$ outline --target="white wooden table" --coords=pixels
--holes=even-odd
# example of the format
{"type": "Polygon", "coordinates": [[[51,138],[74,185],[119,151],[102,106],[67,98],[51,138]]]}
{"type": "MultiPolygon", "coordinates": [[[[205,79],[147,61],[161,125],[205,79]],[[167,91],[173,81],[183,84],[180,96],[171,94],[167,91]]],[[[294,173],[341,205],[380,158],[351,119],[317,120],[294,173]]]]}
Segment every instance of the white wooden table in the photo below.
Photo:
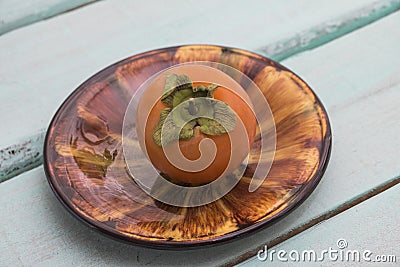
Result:
{"type": "MultiPolygon", "coordinates": [[[[0,113],[2,125],[0,135],[0,237],[0,266],[49,266],[232,265],[261,266],[272,263],[257,259],[257,253],[267,245],[270,250],[314,250],[318,252],[329,247],[337,248],[338,239],[345,239],[350,250],[371,250],[373,255],[395,255],[398,265],[400,261],[399,195],[400,191],[400,118],[400,0],[351,0],[326,1],[312,0],[258,1],[210,1],[139,1],[117,0],[92,1],[42,0],[38,1],[0,0],[0,113]],[[138,247],[114,241],[89,229],[66,212],[51,191],[41,165],[44,133],[55,111],[70,92],[86,79],[101,69],[119,60],[134,54],[161,47],[191,43],[217,44],[247,49],[275,59],[291,69],[309,83],[325,105],[331,120],[333,135],[333,148],[329,166],[319,186],[302,205],[278,223],[246,238],[215,247],[184,251],[163,251],[138,247]]],[[[357,266],[363,262],[343,262],[326,260],[315,265],[357,266]]],[[[273,266],[298,264],[307,266],[310,262],[279,261],[275,259],[273,266]]]]}

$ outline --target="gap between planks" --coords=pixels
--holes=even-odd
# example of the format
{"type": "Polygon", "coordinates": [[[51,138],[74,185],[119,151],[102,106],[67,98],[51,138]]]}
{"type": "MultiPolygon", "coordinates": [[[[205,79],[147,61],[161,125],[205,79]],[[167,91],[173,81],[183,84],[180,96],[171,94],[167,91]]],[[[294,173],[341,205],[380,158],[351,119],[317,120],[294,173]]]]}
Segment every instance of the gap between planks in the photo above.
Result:
{"type": "MultiPolygon", "coordinates": [[[[269,57],[275,60],[279,61],[300,53],[304,51],[316,48],[372,23],[394,12],[400,10],[400,0],[388,0],[384,1],[379,1],[350,13],[328,21],[304,31],[294,36],[255,50],[262,55],[269,57]]],[[[42,153],[45,134],[44,128],[42,131],[6,148],[0,149],[0,183],[41,165],[42,163],[42,153]]]]}
{"type": "Polygon", "coordinates": [[[32,13],[26,15],[9,22],[5,22],[1,20],[0,21],[0,36],[7,33],[12,31],[35,23],[44,20],[49,19],[62,14],[73,11],[80,8],[87,6],[101,0],[82,0],[68,3],[62,2],[40,8],[39,11],[35,11],[35,8],[32,8],[32,13]]]}
{"type": "Polygon", "coordinates": [[[263,249],[266,244],[269,249],[299,234],[308,229],[333,217],[377,195],[395,186],[400,183],[400,175],[399,175],[355,197],[347,202],[340,205],[331,210],[326,212],[315,218],[285,233],[265,244],[259,245],[259,246],[239,256],[233,260],[219,266],[227,267],[230,266],[234,266],[240,263],[257,255],[258,251],[263,249]]]}
{"type": "Polygon", "coordinates": [[[292,37],[285,39],[279,41],[266,46],[258,50],[258,52],[265,55],[269,55],[275,60],[280,61],[299,53],[316,48],[338,38],[370,24],[396,11],[400,10],[400,0],[391,0],[389,1],[379,1],[358,10],[358,11],[349,13],[306,30],[292,37]]]}

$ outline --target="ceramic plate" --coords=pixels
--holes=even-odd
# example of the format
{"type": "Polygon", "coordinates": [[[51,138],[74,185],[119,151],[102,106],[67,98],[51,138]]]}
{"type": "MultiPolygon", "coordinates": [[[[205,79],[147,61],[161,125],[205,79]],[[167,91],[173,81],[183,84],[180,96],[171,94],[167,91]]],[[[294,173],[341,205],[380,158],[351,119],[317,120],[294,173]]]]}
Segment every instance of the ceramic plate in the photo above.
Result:
{"type": "MultiPolygon", "coordinates": [[[[321,103],[307,84],[291,71],[272,60],[244,50],[209,45],[190,45],[160,49],[143,53],[126,59],[104,69],[79,86],[65,101],[55,115],[47,132],[44,151],[45,159],[44,164],[48,180],[55,194],[67,209],[88,225],[114,237],[141,245],[160,248],[184,248],[208,245],[235,239],[270,225],[299,205],[313,190],[323,175],[329,158],[331,143],[331,131],[327,115],[321,103]],[[249,162],[245,167],[244,176],[230,192],[212,203],[196,207],[179,207],[165,204],[154,199],[143,191],[134,181],[127,170],[122,149],[122,129],[125,112],[134,93],[149,77],[166,68],[178,64],[193,61],[206,61],[226,64],[244,73],[258,86],[270,107],[276,127],[276,149],[270,171],[260,187],[255,192],[249,192],[249,183],[256,166],[263,163],[262,151],[257,149],[259,141],[262,137],[259,130],[250,156],[259,160],[249,162]]],[[[262,133],[268,135],[268,128],[262,133]]]]}

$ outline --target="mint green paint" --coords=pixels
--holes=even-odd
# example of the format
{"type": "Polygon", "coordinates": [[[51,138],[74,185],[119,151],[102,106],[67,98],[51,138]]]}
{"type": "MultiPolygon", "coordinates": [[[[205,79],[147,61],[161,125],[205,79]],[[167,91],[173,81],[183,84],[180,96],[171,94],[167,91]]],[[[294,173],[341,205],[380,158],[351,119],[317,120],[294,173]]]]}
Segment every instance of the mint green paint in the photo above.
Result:
{"type": "Polygon", "coordinates": [[[30,1],[18,1],[6,0],[0,4],[0,35],[4,34],[8,32],[31,24],[57,15],[76,8],[86,5],[97,0],[52,0],[30,1]]]}
{"type": "MultiPolygon", "coordinates": [[[[398,179],[399,138],[400,126],[396,120],[399,113],[400,83],[398,83],[399,55],[397,48],[399,33],[395,26],[400,24],[400,12],[338,40],[331,44],[286,60],[284,64],[297,72],[312,85],[327,107],[333,129],[333,148],[329,167],[318,187],[302,205],[278,223],[253,235],[234,242],[216,247],[186,251],[159,251],[127,245],[94,233],[71,216],[56,199],[47,183],[42,166],[1,184],[0,189],[1,214],[5,214],[6,218],[0,225],[0,249],[4,255],[0,260],[0,266],[24,265],[69,266],[81,265],[86,266],[181,265],[186,262],[199,266],[212,266],[224,264],[238,256],[283,235],[332,210],[377,187],[387,184],[389,180],[398,179]],[[376,66],[381,70],[378,79],[372,70],[376,66]],[[329,61],[340,53],[343,60],[329,61]]],[[[289,241],[298,239],[300,244],[311,244],[315,241],[324,248],[334,244],[322,242],[336,242],[333,235],[336,229],[342,230],[340,237],[349,238],[350,249],[362,248],[359,242],[372,243],[378,238],[380,248],[370,247],[377,253],[392,253],[385,248],[396,248],[397,243],[392,241],[398,231],[393,225],[396,220],[389,211],[396,211],[394,203],[398,203],[398,189],[387,198],[388,190],[365,202],[364,209],[359,204],[345,220],[345,212],[312,228],[310,233],[304,232],[281,245],[286,249],[297,248],[289,241]],[[314,238],[306,237],[314,232],[314,238]],[[366,222],[361,219],[375,218],[366,222]],[[320,232],[321,226],[328,230],[320,232]],[[375,235],[366,237],[371,231],[375,235]]],[[[57,89],[72,86],[64,81],[57,89]]],[[[43,112],[34,121],[46,120],[43,112]]],[[[47,101],[59,102],[53,95],[47,101]]],[[[84,79],[87,75],[83,74],[75,80],[84,79]]],[[[43,128],[43,123],[36,125],[37,129],[43,128]]],[[[41,146],[42,142],[37,139],[36,144],[41,146]]],[[[110,60],[118,57],[111,55],[110,60]]]]}
{"type": "Polygon", "coordinates": [[[43,162],[42,152],[45,133],[43,131],[39,133],[28,138],[17,144],[15,144],[3,149],[0,149],[0,183],[20,174],[24,172],[32,169],[42,164],[43,162]]]}
{"type": "MultiPolygon", "coordinates": [[[[375,255],[371,256],[372,260],[376,254],[397,255],[397,261],[398,263],[399,246],[397,245],[399,240],[400,230],[398,223],[400,216],[397,206],[392,204],[400,202],[400,185],[392,187],[385,191],[329,219],[318,224],[272,248],[267,249],[277,251],[284,250],[288,252],[295,249],[301,253],[305,250],[314,250],[320,259],[322,259],[321,252],[324,249],[338,249],[337,241],[340,239],[346,240],[347,246],[343,249],[346,253],[351,250],[363,253],[366,249],[372,251],[375,255]]],[[[373,265],[375,263],[367,263],[360,254],[360,262],[353,261],[353,257],[347,262],[331,261],[326,253],[323,261],[316,262],[300,261],[296,262],[292,261],[284,262],[279,261],[275,255],[273,263],[279,266],[292,266],[291,264],[298,266],[362,266],[367,265],[376,266],[393,265],[389,263],[373,265]]],[[[256,256],[238,265],[242,267],[258,267],[267,266],[271,263],[270,258],[262,262],[256,256]]]]}
{"type": "MultiPolygon", "coordinates": [[[[333,21],[325,22],[293,37],[279,41],[258,50],[261,53],[270,57],[276,60],[282,60],[307,50],[315,48],[331,41],[382,18],[400,9],[400,0],[387,0],[371,4],[361,9],[352,12],[348,15],[340,17],[333,21]]],[[[0,164],[0,182],[7,180],[21,173],[36,167],[42,164],[42,152],[44,135],[44,131],[27,138],[4,149],[0,149],[0,159],[4,159],[0,164]],[[8,152],[14,150],[14,155],[8,152]]],[[[40,14],[57,14],[56,10],[68,10],[67,5],[70,9],[73,2],[78,6],[77,1],[73,1],[68,5],[59,3],[44,11],[40,14]]],[[[78,1],[81,5],[93,1],[78,1]]],[[[3,30],[0,26],[0,35],[3,30]]],[[[35,16],[39,18],[38,12],[35,16]]],[[[1,17],[1,7],[0,9],[0,19],[1,17]]]]}
{"type": "Polygon", "coordinates": [[[325,44],[335,39],[339,38],[360,28],[368,25],[400,9],[400,0],[388,0],[386,1],[380,1],[367,7],[361,9],[346,16],[340,17],[335,20],[329,21],[307,30],[300,34],[290,38],[276,42],[259,50],[259,52],[275,60],[280,61],[297,54],[305,51],[310,50],[325,44]]]}

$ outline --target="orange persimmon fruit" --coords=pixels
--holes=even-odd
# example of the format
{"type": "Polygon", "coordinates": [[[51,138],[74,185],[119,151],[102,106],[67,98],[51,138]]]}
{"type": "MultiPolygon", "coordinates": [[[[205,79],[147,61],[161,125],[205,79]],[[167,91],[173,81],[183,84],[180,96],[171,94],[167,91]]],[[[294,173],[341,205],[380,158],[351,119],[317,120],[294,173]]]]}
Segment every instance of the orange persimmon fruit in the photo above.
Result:
{"type": "Polygon", "coordinates": [[[211,139],[214,143],[216,148],[216,154],[214,159],[209,166],[199,171],[187,171],[177,167],[168,160],[162,147],[158,145],[154,142],[152,134],[158,123],[161,111],[168,107],[160,100],[160,98],[165,81],[166,74],[152,82],[144,92],[138,106],[137,119],[138,137],[143,150],[144,148],[148,157],[156,169],[165,174],[173,181],[194,185],[199,185],[211,182],[219,177],[223,174],[228,174],[240,165],[246,157],[254,141],[257,123],[252,107],[247,103],[251,103],[247,94],[240,85],[227,75],[220,71],[209,67],[203,66],[190,67],[186,66],[178,71],[187,75],[194,81],[192,86],[196,87],[202,85],[206,86],[212,84],[209,82],[197,82],[201,79],[207,79],[225,86],[220,85],[214,93],[214,99],[224,102],[236,113],[236,121],[240,120],[246,131],[248,140],[243,140],[233,143],[231,137],[236,134],[240,134],[238,129],[238,123],[231,132],[219,135],[206,135],[200,131],[197,125],[194,130],[194,136],[189,139],[183,140],[177,140],[172,142],[179,142],[179,148],[184,157],[189,160],[195,160],[202,156],[208,157],[208,155],[201,155],[199,148],[200,143],[207,138],[211,139]],[[225,85],[229,86],[229,90],[225,85]]]}

